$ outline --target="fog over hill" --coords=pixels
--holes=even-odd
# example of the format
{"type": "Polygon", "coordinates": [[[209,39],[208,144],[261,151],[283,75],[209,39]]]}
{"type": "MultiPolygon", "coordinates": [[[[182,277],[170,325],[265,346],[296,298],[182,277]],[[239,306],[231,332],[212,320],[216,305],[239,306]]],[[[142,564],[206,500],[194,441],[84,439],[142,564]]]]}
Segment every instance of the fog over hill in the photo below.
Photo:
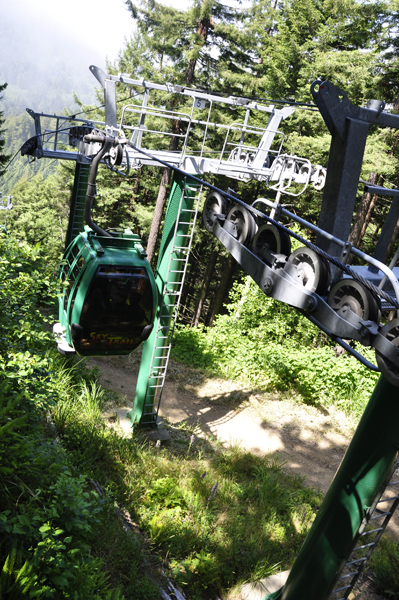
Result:
{"type": "MultiPolygon", "coordinates": [[[[6,144],[5,152],[13,156],[26,141],[35,134],[33,120],[25,110],[29,108],[37,112],[64,114],[64,109],[74,113],[77,108],[74,98],[74,92],[83,103],[97,103],[95,92],[100,86],[89,70],[89,66],[93,64],[106,70],[106,59],[114,61],[133,31],[134,23],[122,0],[111,6],[102,4],[100,0],[72,0],[67,4],[46,0],[15,0],[7,3],[3,1],[0,11],[0,84],[7,83],[7,88],[3,91],[0,108],[6,118],[4,125],[6,144]]],[[[0,180],[0,195],[10,193],[13,187],[21,178],[28,180],[40,170],[45,178],[54,170],[57,161],[43,160],[32,162],[18,155],[5,175],[0,180]]]]}
{"type": "Polygon", "coordinates": [[[90,24],[76,21],[76,30],[81,32],[82,43],[68,39],[56,28],[51,28],[46,21],[41,22],[39,17],[26,20],[21,18],[14,12],[3,7],[1,11],[0,30],[0,83],[8,82],[8,86],[3,95],[1,106],[5,116],[21,114],[28,107],[36,111],[51,112],[61,111],[66,107],[74,109],[73,91],[86,103],[94,100],[95,81],[89,70],[89,64],[104,65],[106,58],[94,53],[84,42],[86,34],[85,30],[90,31],[90,24]]]}

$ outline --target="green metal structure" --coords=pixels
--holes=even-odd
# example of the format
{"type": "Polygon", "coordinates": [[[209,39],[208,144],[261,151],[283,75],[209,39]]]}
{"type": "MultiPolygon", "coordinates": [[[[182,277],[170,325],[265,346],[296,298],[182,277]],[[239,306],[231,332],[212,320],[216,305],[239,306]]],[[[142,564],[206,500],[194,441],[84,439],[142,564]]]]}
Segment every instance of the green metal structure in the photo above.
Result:
{"type": "Polygon", "coordinates": [[[263,600],[324,600],[330,597],[339,600],[347,597],[351,588],[350,577],[355,577],[359,568],[365,562],[367,551],[371,550],[376,541],[369,538],[361,547],[356,558],[351,563],[355,568],[341,580],[342,584],[334,591],[337,575],[345,564],[353,551],[354,543],[358,543],[359,533],[367,536],[384,531],[380,520],[389,516],[389,511],[381,511],[372,518],[376,526],[371,526],[369,517],[390,474],[398,454],[399,444],[399,388],[390,383],[381,375],[351,443],[334,479],[289,575],[287,582],[281,590],[265,596],[263,600]],[[367,524],[369,528],[364,530],[361,524],[367,524]]]}
{"type": "Polygon", "coordinates": [[[67,248],[72,241],[84,228],[84,213],[87,190],[91,164],[82,162],[77,160],[75,168],[74,183],[71,197],[70,210],[67,233],[65,243],[65,248],[67,248]]]}
{"type": "Polygon", "coordinates": [[[199,200],[198,186],[190,182],[190,178],[175,173],[173,184],[168,203],[155,276],[156,287],[160,301],[158,305],[154,328],[150,336],[143,346],[143,350],[133,406],[130,416],[133,426],[145,426],[156,427],[159,405],[166,373],[174,327],[194,228],[197,209],[194,202],[199,200]]]}

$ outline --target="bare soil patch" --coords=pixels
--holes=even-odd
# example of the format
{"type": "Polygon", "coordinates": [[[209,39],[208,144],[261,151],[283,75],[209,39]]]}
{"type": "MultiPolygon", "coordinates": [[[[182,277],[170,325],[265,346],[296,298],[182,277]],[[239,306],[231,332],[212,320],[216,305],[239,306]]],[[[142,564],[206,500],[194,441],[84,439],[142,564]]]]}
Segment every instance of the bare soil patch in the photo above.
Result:
{"type": "MultiPolygon", "coordinates": [[[[160,415],[175,425],[187,424],[198,435],[211,436],[225,444],[238,444],[244,449],[258,455],[268,455],[279,459],[285,471],[302,478],[305,485],[319,489],[325,495],[357,427],[357,421],[332,407],[324,408],[306,406],[287,395],[283,396],[249,388],[237,381],[228,381],[214,377],[205,377],[201,372],[171,360],[161,402],[160,415]]],[[[140,360],[139,354],[126,357],[101,357],[89,359],[88,366],[99,368],[100,384],[109,391],[115,403],[108,413],[109,419],[115,421],[116,407],[120,415],[132,407],[140,360]]],[[[364,577],[349,599],[377,600],[382,597],[376,594],[369,578],[364,577]]],[[[393,516],[386,534],[399,539],[399,515],[393,516]]]]}

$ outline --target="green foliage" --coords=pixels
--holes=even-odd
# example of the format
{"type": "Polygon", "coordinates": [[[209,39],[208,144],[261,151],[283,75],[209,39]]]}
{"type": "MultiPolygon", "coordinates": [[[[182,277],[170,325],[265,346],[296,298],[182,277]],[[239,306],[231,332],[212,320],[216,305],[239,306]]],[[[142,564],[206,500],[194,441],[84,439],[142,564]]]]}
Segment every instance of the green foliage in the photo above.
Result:
{"type": "Polygon", "coordinates": [[[382,538],[371,556],[368,567],[372,570],[377,588],[386,598],[399,598],[399,543],[395,540],[391,538],[382,538]]]}
{"type": "MultiPolygon", "coordinates": [[[[178,328],[173,342],[172,356],[178,360],[227,378],[239,378],[251,385],[264,389],[273,389],[298,393],[307,404],[334,404],[347,412],[362,413],[374,387],[378,376],[347,354],[337,354],[336,349],[321,332],[294,309],[266,297],[256,284],[248,279],[245,284],[236,284],[233,288],[227,308],[228,314],[218,316],[215,326],[209,329],[184,327],[178,328]]],[[[372,352],[361,348],[370,361],[374,360],[372,352]]]]}
{"type": "Polygon", "coordinates": [[[33,246],[40,244],[42,251],[54,267],[60,258],[64,249],[67,225],[70,188],[62,177],[53,175],[44,180],[41,172],[28,181],[24,180],[19,181],[11,192],[13,199],[14,206],[8,218],[8,227],[15,239],[25,241],[33,246]]]}
{"type": "MultiPolygon", "coordinates": [[[[105,486],[112,487],[116,496],[124,505],[149,538],[154,549],[161,555],[169,575],[184,587],[190,597],[202,599],[222,595],[223,591],[248,579],[276,570],[276,562],[289,566],[304,538],[320,502],[320,497],[315,491],[304,488],[300,480],[284,475],[279,464],[264,457],[252,456],[235,447],[221,451],[215,443],[197,437],[192,443],[191,432],[179,431],[180,445],[159,447],[154,444],[141,442],[136,438],[122,438],[99,423],[91,429],[92,417],[77,404],[77,410],[69,412],[68,420],[59,420],[61,401],[53,414],[61,433],[63,442],[80,468],[87,458],[87,444],[91,445],[91,452],[98,457],[90,463],[91,474],[105,486]]],[[[130,546],[129,552],[134,555],[128,568],[136,568],[135,548],[130,546]]],[[[112,548],[117,543],[115,528],[110,526],[112,548]]],[[[101,543],[109,540],[109,532],[101,543]]]]}
{"type": "Polygon", "coordinates": [[[45,328],[49,320],[43,314],[54,297],[48,269],[42,261],[38,248],[32,249],[22,243],[17,244],[10,238],[0,238],[0,299],[2,306],[0,317],[0,551],[0,596],[17,600],[25,598],[123,599],[117,588],[114,593],[107,581],[101,557],[92,554],[90,544],[109,497],[101,498],[90,487],[87,477],[76,474],[66,453],[52,436],[52,428],[47,423],[48,410],[62,398],[75,397],[77,403],[98,418],[102,397],[94,383],[90,385],[76,376],[76,369],[65,369],[62,359],[54,355],[52,335],[45,328]]]}
{"type": "MultiPolygon", "coordinates": [[[[212,588],[217,583],[218,577],[218,571],[219,567],[218,562],[211,553],[201,550],[200,552],[196,552],[187,558],[181,561],[173,560],[170,564],[172,576],[180,585],[189,586],[195,590],[200,590],[204,592],[210,587],[212,588]]],[[[203,597],[201,592],[196,592],[194,597],[203,597]]]]}

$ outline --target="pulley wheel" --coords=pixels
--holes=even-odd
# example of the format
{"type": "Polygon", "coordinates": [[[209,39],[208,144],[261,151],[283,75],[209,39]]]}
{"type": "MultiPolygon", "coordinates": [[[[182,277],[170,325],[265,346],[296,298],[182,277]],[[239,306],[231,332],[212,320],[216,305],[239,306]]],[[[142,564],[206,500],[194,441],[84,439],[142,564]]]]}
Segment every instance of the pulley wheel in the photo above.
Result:
{"type": "MultiPolygon", "coordinates": [[[[386,378],[388,382],[395,386],[399,387],[399,367],[382,355],[376,350],[376,356],[377,364],[381,371],[382,375],[386,378]]],[[[396,318],[389,322],[381,329],[380,333],[385,337],[393,344],[397,347],[399,347],[399,319],[396,318]]]]}
{"type": "Polygon", "coordinates": [[[366,288],[359,282],[350,278],[345,278],[337,282],[331,289],[328,299],[328,304],[336,311],[346,307],[350,308],[354,313],[364,320],[369,320],[379,322],[381,315],[379,298],[366,288]]]}
{"type": "Polygon", "coordinates": [[[122,147],[119,143],[118,145],[112,148],[111,149],[109,153],[110,159],[111,164],[114,166],[120,166],[122,162],[123,156],[123,149],[122,147]]]}
{"type": "Polygon", "coordinates": [[[267,263],[268,255],[265,249],[269,250],[275,254],[282,254],[288,256],[291,254],[291,244],[289,235],[283,230],[278,229],[277,227],[270,223],[264,223],[258,230],[254,238],[252,247],[253,253],[267,263]]]}
{"type": "Polygon", "coordinates": [[[255,235],[257,227],[255,219],[250,212],[243,207],[235,204],[229,211],[227,215],[226,220],[231,222],[235,227],[235,232],[237,240],[243,245],[250,246],[255,235]]]}
{"type": "Polygon", "coordinates": [[[322,168],[321,168],[318,174],[317,181],[313,183],[313,186],[315,190],[319,191],[323,189],[325,184],[326,178],[326,170],[322,168]]]}
{"type": "Polygon", "coordinates": [[[213,225],[216,219],[216,216],[220,214],[226,214],[226,200],[220,193],[216,192],[211,192],[207,197],[204,204],[203,214],[202,217],[203,223],[208,232],[213,233],[213,225]]]}
{"type": "Polygon", "coordinates": [[[325,295],[327,291],[330,279],[330,272],[329,263],[311,249],[307,247],[297,248],[289,257],[287,262],[296,267],[299,276],[305,288],[320,295],[325,295]]]}

